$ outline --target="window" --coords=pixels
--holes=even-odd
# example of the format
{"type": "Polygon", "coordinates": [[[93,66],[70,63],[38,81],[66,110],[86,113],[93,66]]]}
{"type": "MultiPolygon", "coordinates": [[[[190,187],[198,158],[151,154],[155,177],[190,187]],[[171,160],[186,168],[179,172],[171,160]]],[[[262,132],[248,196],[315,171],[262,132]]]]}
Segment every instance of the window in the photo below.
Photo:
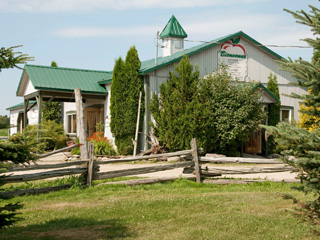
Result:
{"type": "Polygon", "coordinates": [[[292,107],[281,107],[280,112],[280,121],[282,121],[286,122],[291,123],[292,119],[293,109],[292,107]]]}
{"type": "Polygon", "coordinates": [[[70,114],[68,115],[67,116],[67,133],[76,133],[76,114],[70,114]]]}

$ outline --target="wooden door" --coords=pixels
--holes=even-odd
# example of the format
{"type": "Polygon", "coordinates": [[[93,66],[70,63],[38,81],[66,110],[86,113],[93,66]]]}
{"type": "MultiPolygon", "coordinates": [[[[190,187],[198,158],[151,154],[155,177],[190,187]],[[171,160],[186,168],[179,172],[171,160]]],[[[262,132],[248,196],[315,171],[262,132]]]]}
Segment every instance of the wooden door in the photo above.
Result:
{"type": "Polygon", "coordinates": [[[90,107],[84,109],[85,126],[87,135],[90,137],[92,136],[95,131],[96,133],[96,126],[99,122],[103,121],[103,108],[101,107],[90,107]]]}
{"type": "Polygon", "coordinates": [[[245,144],[245,153],[261,153],[262,151],[262,142],[261,133],[261,129],[255,129],[257,130],[252,130],[250,134],[250,139],[245,144]]]}

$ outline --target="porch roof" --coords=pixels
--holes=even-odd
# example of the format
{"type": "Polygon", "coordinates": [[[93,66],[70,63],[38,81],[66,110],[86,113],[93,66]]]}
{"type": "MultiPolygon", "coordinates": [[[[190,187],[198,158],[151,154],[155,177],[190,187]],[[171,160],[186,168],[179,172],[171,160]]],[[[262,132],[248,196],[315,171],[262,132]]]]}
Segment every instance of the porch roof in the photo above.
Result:
{"type": "Polygon", "coordinates": [[[97,82],[112,76],[112,72],[108,71],[101,71],[81,69],[67,68],[46,66],[32,65],[27,64],[24,68],[20,82],[18,86],[17,93],[18,96],[23,96],[23,88],[22,85],[26,83],[22,83],[24,78],[23,77],[26,72],[33,86],[37,90],[45,90],[54,91],[73,92],[75,88],[80,88],[83,93],[87,93],[107,95],[107,90],[97,82]]]}
{"type": "MultiPolygon", "coordinates": [[[[22,108],[24,107],[24,103],[23,102],[18,104],[17,104],[13,106],[7,108],[5,109],[9,111],[10,110],[12,110],[22,108]]],[[[34,100],[30,100],[29,103],[28,107],[29,106],[30,106],[34,104],[35,104],[36,101],[34,100]]]]}

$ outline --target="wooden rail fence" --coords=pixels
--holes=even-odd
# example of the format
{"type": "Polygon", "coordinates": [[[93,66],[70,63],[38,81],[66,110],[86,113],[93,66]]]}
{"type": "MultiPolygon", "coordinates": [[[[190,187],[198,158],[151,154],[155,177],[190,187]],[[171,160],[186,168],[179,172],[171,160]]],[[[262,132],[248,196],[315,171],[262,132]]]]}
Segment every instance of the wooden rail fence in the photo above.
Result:
{"type": "MultiPolygon", "coordinates": [[[[193,173],[196,177],[187,177],[194,179],[200,184],[201,178],[219,176],[229,174],[244,174],[294,171],[295,169],[289,166],[279,167],[268,167],[261,168],[257,167],[242,169],[232,169],[202,166],[205,163],[239,163],[278,164],[282,163],[281,161],[264,159],[258,161],[247,158],[230,158],[226,157],[222,158],[202,157],[198,157],[198,150],[196,142],[194,138],[191,142],[191,149],[182,151],[154,155],[123,158],[106,160],[95,161],[94,150],[94,143],[88,143],[89,159],[65,163],[46,165],[35,165],[11,168],[6,172],[6,176],[1,178],[2,183],[11,183],[31,181],[59,177],[63,176],[81,174],[85,180],[84,184],[91,186],[93,181],[117,177],[137,175],[142,174],[169,170],[177,168],[184,168],[183,173],[193,173]],[[168,157],[173,157],[175,156],[183,157],[186,161],[170,164],[111,171],[105,172],[100,172],[100,166],[106,164],[131,162],[168,157]],[[11,172],[22,171],[29,171],[31,170],[45,170],[47,171],[18,175],[10,175],[11,172]]],[[[35,194],[48,192],[68,188],[71,184],[66,185],[44,188],[21,190],[9,192],[1,192],[0,195],[23,195],[29,193],[35,194]]],[[[174,178],[159,178],[155,179],[145,179],[131,180],[118,182],[112,184],[124,184],[131,185],[169,181],[176,179],[174,178]]],[[[56,151],[59,152],[71,149],[80,145],[75,145],[56,151]]],[[[43,155],[47,156],[55,153],[43,155]]]]}

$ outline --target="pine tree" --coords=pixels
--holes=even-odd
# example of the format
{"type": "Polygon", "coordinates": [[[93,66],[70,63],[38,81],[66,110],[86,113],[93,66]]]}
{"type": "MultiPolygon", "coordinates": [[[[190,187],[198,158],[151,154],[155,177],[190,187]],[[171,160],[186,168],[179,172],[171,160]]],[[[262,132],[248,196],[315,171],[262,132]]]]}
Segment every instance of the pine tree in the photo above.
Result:
{"type": "MultiPolygon", "coordinates": [[[[111,112],[111,131],[115,137],[115,143],[120,154],[128,155],[133,153],[133,140],[135,135],[138,107],[139,94],[141,90],[143,94],[143,80],[141,76],[139,76],[139,71],[141,63],[138,56],[138,52],[134,46],[128,50],[125,62],[120,58],[116,61],[113,74],[111,89],[111,104],[110,108],[111,112]]],[[[143,106],[140,113],[143,117],[143,106]]],[[[140,116],[141,122],[142,123],[143,118],[140,116]]],[[[140,124],[140,128],[142,128],[142,124],[140,124]]],[[[142,102],[141,106],[145,105],[142,102]]]]}
{"type": "MultiPolygon", "coordinates": [[[[280,110],[281,102],[279,101],[279,102],[272,104],[269,105],[268,114],[268,125],[271,126],[276,126],[280,121],[280,110]]],[[[278,86],[277,79],[276,75],[270,74],[268,78],[269,80],[267,84],[267,89],[271,91],[278,99],[280,99],[279,87],[278,86]]],[[[268,139],[268,151],[271,153],[275,153],[276,149],[276,147],[273,136],[270,136],[268,139]]]]}
{"type": "Polygon", "coordinates": [[[197,108],[196,109],[197,101],[197,85],[199,78],[199,72],[197,67],[193,73],[193,68],[187,56],[184,56],[181,60],[179,64],[174,67],[177,75],[170,71],[170,77],[168,81],[160,86],[160,96],[153,94],[150,106],[150,110],[155,121],[153,125],[156,135],[162,144],[171,151],[173,151],[190,148],[190,142],[192,138],[196,136],[197,108]]]}
{"type": "Polygon", "coordinates": [[[23,45],[18,45],[20,46],[15,46],[7,48],[1,47],[0,50],[0,73],[2,69],[9,68],[13,68],[15,67],[21,69],[17,64],[23,64],[27,62],[28,61],[32,61],[35,59],[34,58],[29,56],[26,54],[21,54],[21,52],[14,52],[15,49],[20,47],[23,45]]]}

